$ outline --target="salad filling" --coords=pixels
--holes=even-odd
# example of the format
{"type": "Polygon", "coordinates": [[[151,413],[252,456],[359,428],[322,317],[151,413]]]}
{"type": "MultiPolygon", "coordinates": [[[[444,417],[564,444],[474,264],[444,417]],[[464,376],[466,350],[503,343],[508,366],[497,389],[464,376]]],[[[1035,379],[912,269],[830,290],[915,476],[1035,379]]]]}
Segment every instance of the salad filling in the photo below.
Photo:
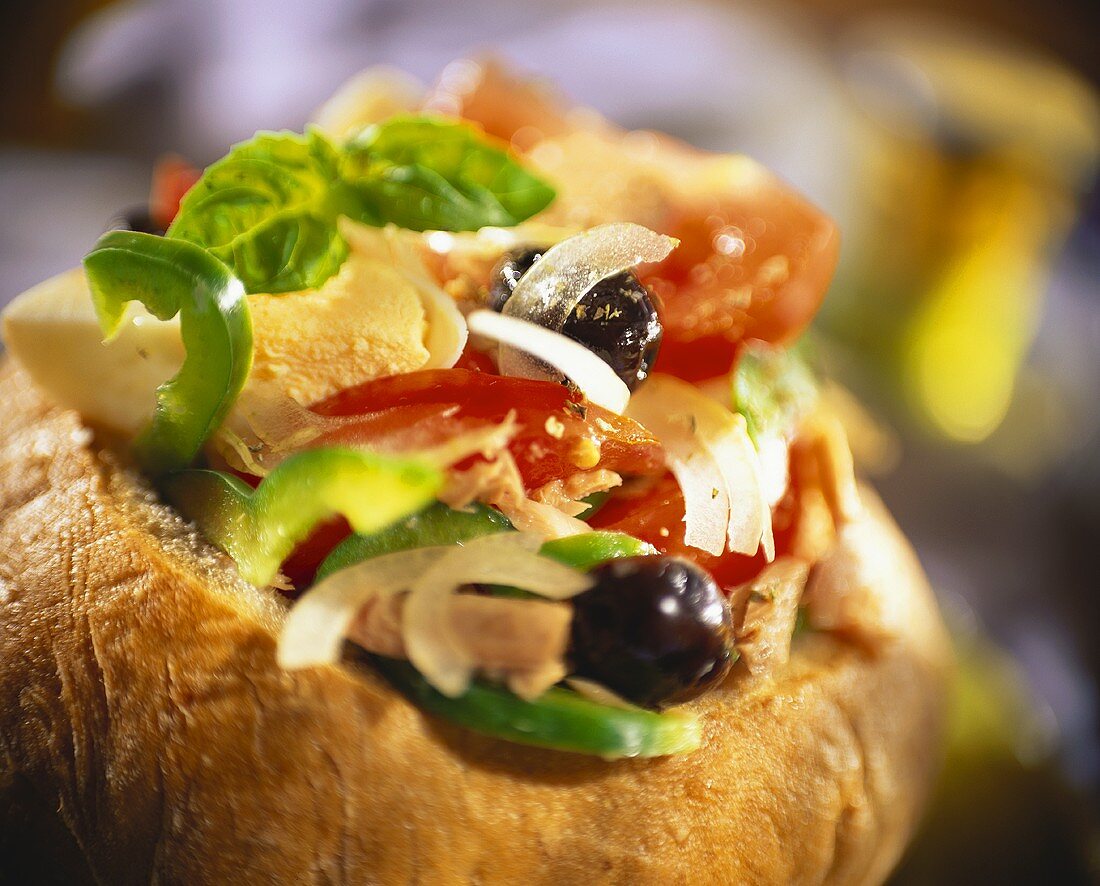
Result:
{"type": "Polygon", "coordinates": [[[858,603],[832,587],[848,578],[842,549],[861,504],[843,428],[820,407],[816,377],[796,341],[824,293],[837,251],[831,221],[745,158],[707,155],[651,133],[624,133],[592,114],[575,114],[490,63],[457,92],[448,81],[421,97],[367,77],[333,101],[305,133],[260,133],[199,174],[171,163],[172,188],[157,186],[155,232],[113,231],[103,237],[65,284],[95,310],[46,321],[50,303],[33,289],[4,315],[11,349],[45,390],[126,441],[162,496],[229,557],[244,581],[277,590],[289,604],[277,656],[286,669],[331,666],[350,656],[427,712],[503,740],[610,758],[688,753],[703,740],[690,703],[712,691],[767,677],[786,665],[798,628],[859,633],[858,603]],[[132,358],[98,366],[94,390],[54,347],[49,366],[26,343],[61,324],[66,342],[118,337],[113,347],[151,351],[161,374],[134,371],[132,358]],[[112,401],[147,397],[151,418],[111,427],[112,401]]]}

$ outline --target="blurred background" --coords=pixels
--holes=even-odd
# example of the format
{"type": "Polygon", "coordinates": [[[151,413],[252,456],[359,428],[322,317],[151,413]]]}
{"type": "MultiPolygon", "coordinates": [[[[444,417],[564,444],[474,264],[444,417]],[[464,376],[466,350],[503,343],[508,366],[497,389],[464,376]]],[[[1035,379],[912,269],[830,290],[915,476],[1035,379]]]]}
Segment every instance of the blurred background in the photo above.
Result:
{"type": "Polygon", "coordinates": [[[923,835],[895,879],[899,883],[1100,882],[1100,641],[1100,350],[1100,198],[1094,181],[1100,154],[1100,40],[1094,0],[1034,3],[1017,0],[794,0],[787,2],[574,3],[569,0],[439,2],[435,0],[145,0],[48,0],[2,6],[0,26],[0,303],[79,260],[114,214],[146,201],[153,162],[170,152],[203,166],[258,129],[298,128],[345,79],[370,64],[390,63],[429,83],[453,59],[489,48],[628,128],[662,129],[705,148],[752,154],[836,216],[844,234],[841,267],[813,336],[822,360],[867,406],[851,413],[857,454],[916,545],[954,623],[961,661],[951,750],[923,835]]]}

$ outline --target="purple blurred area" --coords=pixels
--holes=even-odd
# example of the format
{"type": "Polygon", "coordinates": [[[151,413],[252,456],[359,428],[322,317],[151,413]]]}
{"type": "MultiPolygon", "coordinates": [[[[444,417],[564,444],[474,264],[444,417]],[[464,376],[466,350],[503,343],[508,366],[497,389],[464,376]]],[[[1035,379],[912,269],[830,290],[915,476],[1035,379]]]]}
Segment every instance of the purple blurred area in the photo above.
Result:
{"type": "MultiPolygon", "coordinates": [[[[152,161],[169,150],[204,165],[258,129],[299,128],[344,80],[369,65],[390,63],[429,83],[450,60],[489,49],[626,127],[664,130],[706,149],[750,153],[833,213],[846,235],[842,264],[820,334],[844,381],[859,393],[900,443],[901,462],[875,480],[950,607],[979,623],[1013,656],[1035,700],[1032,712],[1054,739],[1049,781],[1026,780],[1047,831],[1022,820],[1011,827],[1037,835],[1026,851],[1007,844],[993,853],[1007,862],[986,882],[1021,882],[1044,870],[1058,882],[1088,882],[1097,871],[1097,832],[1089,808],[1100,786],[1100,578],[1100,204],[1094,182],[1099,123],[1088,77],[1071,74],[1072,62],[1087,64],[1090,2],[1034,10],[1029,4],[939,3],[935,20],[916,18],[921,9],[885,18],[875,4],[616,3],[399,0],[193,0],[68,4],[67,24],[47,26],[23,9],[4,41],[39,40],[48,64],[42,74],[2,67],[6,118],[0,152],[0,301],[77,262],[114,214],[146,200],[152,161]],[[1034,291],[1006,290],[991,311],[1036,312],[1017,344],[1020,355],[1004,416],[982,440],[963,443],[921,421],[899,380],[883,382],[908,338],[892,324],[947,277],[942,268],[921,279],[922,293],[897,295],[915,276],[889,263],[889,241],[919,230],[917,214],[958,209],[949,183],[935,205],[909,208],[890,183],[924,173],[965,183],[984,175],[991,157],[1005,186],[1064,201],[1065,212],[1017,233],[1044,240],[1028,267],[1041,271],[1034,291]],[[977,69],[981,85],[912,52],[896,27],[900,21],[963,41],[960,58],[994,38],[999,60],[1026,79],[990,82],[989,67],[977,69]],[[1039,48],[1026,47],[1028,19],[1043,15],[1033,34],[1039,48]],[[1032,95],[1011,83],[1039,83],[1032,95]],[[883,174],[884,156],[901,171],[883,174]],[[883,314],[883,332],[867,318],[883,314]],[[1028,67],[1034,50],[1043,69],[1028,67]]],[[[957,878],[918,857],[901,882],[966,882],[967,860],[954,859],[957,878]]],[[[928,271],[928,255],[906,254],[920,275],[928,271]]]]}

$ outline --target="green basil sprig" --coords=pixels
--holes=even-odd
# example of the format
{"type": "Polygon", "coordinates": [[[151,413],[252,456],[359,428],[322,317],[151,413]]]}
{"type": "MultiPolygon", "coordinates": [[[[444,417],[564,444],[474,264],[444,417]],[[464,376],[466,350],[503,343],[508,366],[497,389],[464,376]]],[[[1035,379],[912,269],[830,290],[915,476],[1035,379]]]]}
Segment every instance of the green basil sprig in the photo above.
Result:
{"type": "Polygon", "coordinates": [[[399,116],[366,129],[346,147],[356,167],[355,190],[376,213],[380,223],[392,223],[411,230],[473,230],[485,226],[511,227],[545,208],[555,197],[553,189],[520,166],[507,153],[491,145],[467,125],[439,117],[399,116]]]}
{"type": "Polygon", "coordinates": [[[289,133],[262,133],[234,147],[227,156],[211,165],[181,201],[179,213],[167,232],[169,237],[186,240],[205,248],[235,271],[249,292],[282,292],[313,287],[336,272],[347,255],[347,247],[335,228],[339,213],[360,217],[359,203],[340,181],[341,152],[323,136],[313,130],[305,135],[289,133]]]}
{"type": "Polygon", "coordinates": [[[302,135],[291,133],[262,133],[234,147],[226,157],[211,165],[184,198],[167,236],[187,240],[208,249],[235,272],[249,292],[283,292],[317,287],[340,268],[348,249],[336,227],[340,215],[374,227],[391,223],[413,230],[475,230],[486,225],[513,226],[547,207],[555,191],[466,123],[439,117],[405,115],[371,126],[349,143],[337,146],[316,129],[302,135]]]}
{"type": "Polygon", "coordinates": [[[127,302],[138,301],[162,321],[179,314],[185,359],[177,375],[157,388],[155,411],[150,425],[135,442],[136,454],[146,469],[155,474],[189,465],[211,432],[221,423],[245,382],[252,363],[252,325],[243,286],[230,270],[210,253],[191,244],[137,232],[115,231],[104,235],[83,261],[95,308],[104,335],[109,338],[118,332],[127,302]]]}

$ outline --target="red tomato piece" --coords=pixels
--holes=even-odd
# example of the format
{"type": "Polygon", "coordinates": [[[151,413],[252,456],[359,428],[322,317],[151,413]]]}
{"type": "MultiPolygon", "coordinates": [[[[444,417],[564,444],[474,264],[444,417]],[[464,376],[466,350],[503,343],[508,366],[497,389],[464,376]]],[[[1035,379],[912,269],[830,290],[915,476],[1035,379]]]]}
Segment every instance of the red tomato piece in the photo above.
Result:
{"type": "Polygon", "coordinates": [[[178,215],[180,201],[187,192],[201,177],[201,171],[177,155],[166,155],[158,160],[154,169],[149,201],[150,215],[153,221],[162,228],[166,229],[178,215]]]}
{"type": "Polygon", "coordinates": [[[359,419],[322,438],[324,444],[368,444],[377,449],[396,452],[439,445],[458,433],[501,422],[514,409],[521,428],[509,447],[529,490],[584,470],[603,468],[627,475],[650,475],[663,470],[663,455],[659,443],[638,423],[587,402],[579,394],[552,382],[501,376],[467,369],[439,369],[413,372],[377,379],[341,392],[312,408],[322,416],[355,416],[359,419]]]}
{"type": "Polygon", "coordinates": [[[734,363],[740,341],[750,338],[775,343],[789,343],[803,331],[819,308],[837,263],[839,240],[835,223],[802,197],[769,175],[762,175],[744,188],[716,195],[710,203],[682,208],[666,232],[682,241],[667,260],[643,274],[642,279],[660,298],[664,338],[656,369],[694,382],[726,373],[734,363]]]}
{"type": "Polygon", "coordinates": [[[311,584],[318,568],[331,551],[342,541],[351,534],[351,527],[342,517],[319,524],[303,542],[299,543],[292,553],[282,565],[281,570],[291,581],[298,591],[311,584]]]}
{"type": "MultiPolygon", "coordinates": [[[[676,171],[674,176],[658,175],[654,180],[655,194],[642,201],[615,199],[599,210],[584,204],[582,216],[589,223],[635,221],[680,239],[680,245],[662,264],[643,270],[642,279],[662,301],[664,338],[656,369],[694,382],[729,372],[742,339],[756,338],[773,343],[789,343],[803,331],[821,304],[838,259],[839,239],[834,222],[784,182],[749,161],[701,152],[666,136],[649,136],[654,152],[649,162],[660,172],[676,171]]],[[[538,82],[518,76],[496,62],[460,61],[446,71],[426,101],[427,107],[469,119],[524,153],[543,141],[576,132],[577,125],[568,105],[538,82]]],[[[604,155],[566,154],[545,173],[560,189],[550,213],[569,219],[570,192],[584,193],[598,163],[600,175],[612,181],[645,167],[624,145],[621,169],[604,155]]],[[[602,131],[614,139],[610,127],[602,131]]]]}
{"type": "Polygon", "coordinates": [[[457,360],[454,368],[497,374],[496,365],[488,355],[475,349],[467,344],[457,360]]]}

